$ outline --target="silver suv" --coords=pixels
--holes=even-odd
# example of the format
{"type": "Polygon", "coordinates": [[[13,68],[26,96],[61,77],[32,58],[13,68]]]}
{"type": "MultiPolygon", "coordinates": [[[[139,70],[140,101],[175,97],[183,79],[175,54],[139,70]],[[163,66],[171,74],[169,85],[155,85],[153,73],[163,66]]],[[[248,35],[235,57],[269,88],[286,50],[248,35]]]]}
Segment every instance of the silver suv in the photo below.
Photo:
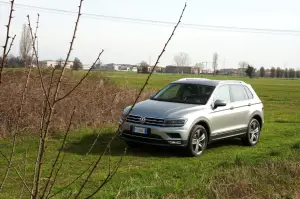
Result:
{"type": "Polygon", "coordinates": [[[257,144],[259,140],[261,130],[264,122],[263,105],[261,101],[251,86],[242,81],[236,81],[228,80],[226,81],[212,80],[200,78],[184,78],[171,83],[155,94],[150,97],[150,99],[137,103],[129,115],[130,106],[125,108],[119,122],[124,124],[121,127],[120,137],[131,147],[143,144],[183,147],[190,156],[201,156],[209,143],[222,139],[238,137],[242,139],[243,143],[249,146],[253,146],[257,144]]]}

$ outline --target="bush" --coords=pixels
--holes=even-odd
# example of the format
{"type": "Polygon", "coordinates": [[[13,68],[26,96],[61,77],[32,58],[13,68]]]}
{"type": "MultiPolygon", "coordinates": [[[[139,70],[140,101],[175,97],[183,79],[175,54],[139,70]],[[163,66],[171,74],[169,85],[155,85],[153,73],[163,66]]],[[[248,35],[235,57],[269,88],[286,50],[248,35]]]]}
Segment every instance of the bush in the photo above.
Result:
{"type": "MultiPolygon", "coordinates": [[[[57,104],[57,108],[53,118],[55,126],[51,126],[51,132],[64,130],[67,126],[72,109],[76,105],[76,113],[72,123],[78,125],[75,127],[101,127],[106,124],[118,122],[121,113],[124,107],[131,104],[134,100],[138,91],[134,89],[121,88],[117,86],[107,78],[103,77],[97,72],[90,74],[74,92],[66,99],[57,104]]],[[[15,128],[18,110],[20,106],[22,93],[26,79],[26,75],[25,70],[11,70],[3,74],[3,80],[8,83],[2,84],[2,90],[0,93],[0,137],[4,137],[15,128]]],[[[39,132],[39,126],[42,110],[42,105],[45,98],[41,88],[39,76],[37,71],[33,71],[29,80],[28,91],[20,123],[20,129],[24,132],[31,133],[35,133],[39,132]]],[[[69,70],[65,73],[61,88],[60,96],[68,92],[76,84],[84,73],[70,70],[69,70]]],[[[46,69],[43,74],[47,86],[51,76],[50,70],[46,69]]],[[[144,92],[140,99],[141,100],[151,95],[150,92],[144,92]]],[[[59,77],[59,70],[55,74],[55,80],[59,77]]],[[[52,93],[55,89],[55,85],[52,85],[52,93]]]]}

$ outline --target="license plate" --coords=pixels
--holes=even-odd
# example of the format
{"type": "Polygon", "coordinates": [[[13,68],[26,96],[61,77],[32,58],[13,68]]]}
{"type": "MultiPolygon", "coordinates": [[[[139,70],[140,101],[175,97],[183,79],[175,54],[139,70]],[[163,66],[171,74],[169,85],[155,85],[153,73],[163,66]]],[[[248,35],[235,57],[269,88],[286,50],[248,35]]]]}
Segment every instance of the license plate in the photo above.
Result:
{"type": "Polygon", "coordinates": [[[147,134],[147,132],[145,128],[139,127],[133,127],[133,132],[143,134],[147,134]]]}

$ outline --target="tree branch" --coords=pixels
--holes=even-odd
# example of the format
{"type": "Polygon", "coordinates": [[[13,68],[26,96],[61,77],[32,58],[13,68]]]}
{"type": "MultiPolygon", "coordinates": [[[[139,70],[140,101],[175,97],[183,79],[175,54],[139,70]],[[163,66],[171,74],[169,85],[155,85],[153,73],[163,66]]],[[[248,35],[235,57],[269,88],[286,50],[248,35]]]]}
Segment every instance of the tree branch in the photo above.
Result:
{"type": "MultiPolygon", "coordinates": [[[[98,158],[98,160],[97,160],[89,174],[81,186],[79,191],[76,195],[75,198],[78,198],[82,192],[87,182],[97,167],[102,158],[102,157],[107,150],[110,146],[113,140],[115,140],[116,137],[120,131],[120,127],[122,126],[133,109],[145,88],[157,65],[158,64],[161,57],[165,51],[167,46],[174,35],[175,32],[177,28],[181,21],[183,15],[185,11],[187,4],[185,3],[184,7],[178,21],[173,30],[171,34],[158,57],[156,62],[146,80],[137,97],[130,109],[128,113],[126,114],[125,118],[119,126],[116,133],[107,145],[106,149],[105,150],[98,158]]],[[[98,191],[98,189],[92,194],[96,194],[101,188],[98,191]]]]}
{"type": "Polygon", "coordinates": [[[58,98],[55,102],[61,101],[62,100],[69,96],[82,82],[89,74],[90,72],[94,67],[100,58],[103,52],[104,52],[103,48],[102,50],[99,54],[97,58],[86,74],[82,77],[78,83],[66,94],[60,98],[58,98]]]}
{"type": "Polygon", "coordinates": [[[95,162],[95,161],[93,162],[79,175],[67,185],[62,188],[60,188],[60,190],[53,194],[49,197],[46,199],[49,199],[64,191],[65,190],[73,184],[79,179],[92,167],[95,162]]]}
{"type": "Polygon", "coordinates": [[[13,37],[8,50],[5,56],[6,58],[9,54],[9,52],[10,52],[13,45],[13,43],[15,39],[16,35],[13,36],[15,37],[13,37]]]}
{"type": "MultiPolygon", "coordinates": [[[[32,29],[30,21],[30,18],[28,14],[27,16],[28,20],[28,24],[32,40],[32,45],[34,54],[36,58],[36,66],[37,66],[40,78],[41,86],[43,91],[48,104],[49,108],[51,108],[51,104],[48,96],[47,95],[47,94],[44,83],[43,78],[43,74],[42,76],[41,70],[39,65],[39,61],[38,52],[35,46],[35,42],[36,42],[37,37],[36,33],[34,36],[32,29]]],[[[39,15],[38,13],[38,17],[37,22],[39,19],[39,15]]],[[[38,25],[38,22],[37,23],[38,25]]]]}
{"type": "Polygon", "coordinates": [[[80,3],[78,11],[77,19],[75,23],[75,26],[72,39],[70,43],[69,51],[68,51],[66,59],[59,77],[59,79],[57,83],[53,101],[56,101],[62,79],[67,63],[69,60],[70,55],[72,50],[73,50],[73,46],[76,36],[78,26],[80,17],[81,16],[81,12],[83,0],[80,0],[80,3]]]}
{"type": "MultiPolygon", "coordinates": [[[[25,181],[23,177],[22,177],[17,169],[12,163],[11,166],[16,172],[18,176],[21,180],[24,185],[30,194],[31,194],[30,190],[25,181]]],[[[4,155],[4,154],[0,149],[0,153],[4,158],[7,162],[10,162],[8,158],[4,155]]]]}
{"type": "Polygon", "coordinates": [[[125,156],[125,155],[127,151],[127,150],[126,148],[123,154],[118,162],[112,171],[111,173],[110,167],[110,163],[109,166],[109,172],[106,178],[102,183],[92,194],[85,198],[88,199],[92,197],[100,191],[103,186],[109,182],[116,173],[118,169],[119,169],[124,156],[125,156]]]}
{"type": "MultiPolygon", "coordinates": [[[[56,165],[60,157],[62,151],[65,145],[65,143],[67,139],[67,137],[70,131],[71,127],[74,114],[75,114],[76,107],[76,105],[73,109],[69,123],[67,130],[64,136],[62,144],[59,150],[55,160],[52,166],[52,168],[49,176],[47,181],[41,198],[44,198],[45,195],[51,179],[56,165]]],[[[51,191],[52,185],[51,187],[49,191],[50,194],[51,191]]],[[[53,184],[56,182],[53,182],[52,186],[53,184]]]]}
{"type": "Polygon", "coordinates": [[[19,129],[19,124],[21,119],[23,108],[25,103],[25,99],[27,91],[27,89],[29,82],[31,71],[31,69],[29,69],[29,71],[27,75],[27,77],[24,88],[22,93],[21,100],[20,108],[19,108],[17,120],[16,129],[15,133],[13,135],[12,145],[11,152],[8,165],[5,173],[4,177],[0,186],[0,193],[2,190],[9,173],[9,171],[11,167],[15,151],[15,148],[17,136],[19,133],[20,127],[19,129]]]}
{"type": "MultiPolygon", "coordinates": [[[[45,152],[46,140],[46,139],[48,135],[50,124],[52,120],[53,113],[55,109],[56,101],[59,92],[63,74],[69,58],[70,54],[72,50],[73,43],[74,43],[77,30],[77,28],[81,14],[81,12],[82,4],[83,0],[80,0],[80,2],[78,14],[74,31],[72,40],[71,42],[69,51],[62,71],[59,78],[55,91],[53,95],[53,103],[51,106],[49,98],[47,99],[49,106],[49,112],[48,116],[46,120],[46,125],[40,145],[41,145],[41,149],[39,153],[37,173],[37,178],[35,184],[35,192],[34,194],[36,199],[39,197],[39,192],[40,180],[42,173],[43,161],[45,152]]],[[[45,95],[47,94],[44,88],[43,88],[45,95]]],[[[42,77],[41,75],[41,79],[42,81],[42,77]]],[[[37,59],[38,61],[38,56],[37,59]]]]}
{"type": "Polygon", "coordinates": [[[0,85],[2,82],[2,74],[4,66],[6,59],[6,51],[8,43],[9,37],[10,39],[9,32],[10,34],[10,29],[11,21],[13,17],[12,18],[12,14],[14,10],[14,0],[11,0],[11,5],[9,18],[8,23],[9,24],[5,26],[7,27],[6,38],[5,43],[3,47],[3,54],[1,63],[0,68],[0,85]]]}
{"type": "MultiPolygon", "coordinates": [[[[24,180],[26,178],[27,166],[27,156],[28,154],[26,149],[25,153],[24,166],[24,180]]],[[[23,195],[24,189],[24,183],[23,185],[20,192],[19,199],[21,199],[23,195]]]]}

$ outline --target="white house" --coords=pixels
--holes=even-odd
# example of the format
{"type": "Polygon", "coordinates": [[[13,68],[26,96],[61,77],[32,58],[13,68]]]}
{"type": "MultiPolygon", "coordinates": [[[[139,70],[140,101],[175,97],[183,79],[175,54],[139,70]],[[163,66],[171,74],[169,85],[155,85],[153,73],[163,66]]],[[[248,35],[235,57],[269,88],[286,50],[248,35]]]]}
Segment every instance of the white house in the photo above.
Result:
{"type": "Polygon", "coordinates": [[[132,67],[132,71],[135,72],[137,72],[137,67],[132,67]]]}
{"type": "MultiPolygon", "coordinates": [[[[47,67],[51,67],[53,68],[57,65],[59,65],[59,61],[55,60],[48,60],[46,61],[46,65],[47,67]]],[[[73,67],[73,61],[68,61],[66,65],[66,68],[69,69],[73,67]]],[[[65,62],[66,61],[62,61],[61,64],[61,66],[64,66],[65,62]]]]}
{"type": "Polygon", "coordinates": [[[101,65],[100,70],[109,71],[118,71],[119,69],[119,65],[111,63],[109,64],[101,65]]]}

